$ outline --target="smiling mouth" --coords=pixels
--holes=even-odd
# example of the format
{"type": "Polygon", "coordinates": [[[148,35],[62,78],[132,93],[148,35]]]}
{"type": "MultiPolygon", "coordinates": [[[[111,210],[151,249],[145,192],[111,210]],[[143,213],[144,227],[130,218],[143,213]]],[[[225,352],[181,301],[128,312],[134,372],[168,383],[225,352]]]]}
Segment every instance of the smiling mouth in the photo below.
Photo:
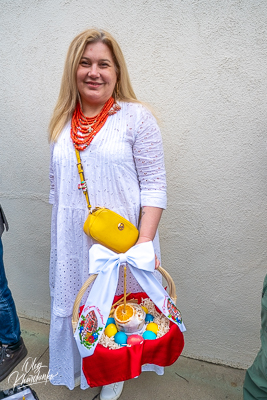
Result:
{"type": "Polygon", "coordinates": [[[92,82],[90,81],[85,83],[90,86],[97,87],[103,84],[99,82],[92,82]]]}

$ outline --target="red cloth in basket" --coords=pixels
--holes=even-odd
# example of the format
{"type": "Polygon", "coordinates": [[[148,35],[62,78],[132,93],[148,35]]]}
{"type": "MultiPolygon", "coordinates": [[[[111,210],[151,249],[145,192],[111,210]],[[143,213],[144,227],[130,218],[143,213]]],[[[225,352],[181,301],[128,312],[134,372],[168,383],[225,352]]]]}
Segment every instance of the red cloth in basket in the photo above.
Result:
{"type": "MultiPolygon", "coordinates": [[[[101,386],[134,378],[140,375],[142,365],[147,364],[155,364],[162,367],[172,365],[178,358],[182,352],[184,345],[184,339],[183,334],[180,330],[177,325],[170,321],[170,328],[169,332],[159,339],[153,340],[144,340],[143,344],[134,345],[130,347],[122,347],[121,349],[111,350],[99,344],[97,345],[93,355],[83,359],[83,371],[88,383],[92,387],[101,386]]],[[[140,304],[141,300],[148,297],[145,292],[130,294],[127,299],[136,298],[140,304]]],[[[114,303],[120,299],[123,295],[114,297],[114,303]]]]}

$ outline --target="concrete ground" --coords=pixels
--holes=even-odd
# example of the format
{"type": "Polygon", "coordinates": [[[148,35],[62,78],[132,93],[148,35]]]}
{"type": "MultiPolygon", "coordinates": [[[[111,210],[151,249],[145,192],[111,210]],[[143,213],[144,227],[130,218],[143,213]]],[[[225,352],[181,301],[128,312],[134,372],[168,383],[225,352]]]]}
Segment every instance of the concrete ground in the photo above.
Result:
{"type": "MultiPolygon", "coordinates": [[[[170,399],[177,400],[181,399],[192,400],[221,400],[225,399],[234,400],[240,400],[243,398],[242,393],[242,387],[245,374],[245,371],[187,358],[181,356],[171,367],[166,367],[164,376],[158,376],[153,372],[145,372],[137,379],[130,380],[125,383],[123,392],[120,398],[122,400],[161,400],[170,399]]],[[[29,371],[28,376],[34,374],[30,370],[33,360],[35,360],[35,366],[42,365],[41,374],[48,374],[48,341],[49,325],[26,319],[21,317],[22,334],[28,350],[28,355],[15,369],[13,374],[0,383],[0,390],[11,388],[15,382],[16,376],[19,380],[22,374],[29,371]]],[[[100,387],[86,390],[82,390],[78,387],[71,391],[62,386],[53,386],[49,382],[38,383],[31,386],[36,392],[40,400],[99,400],[100,387]]]]}

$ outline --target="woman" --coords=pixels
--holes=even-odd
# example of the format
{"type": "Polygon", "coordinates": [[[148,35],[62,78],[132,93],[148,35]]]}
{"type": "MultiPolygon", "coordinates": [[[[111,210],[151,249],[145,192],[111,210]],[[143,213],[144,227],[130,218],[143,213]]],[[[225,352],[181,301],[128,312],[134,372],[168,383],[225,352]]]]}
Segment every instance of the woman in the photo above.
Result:
{"type": "MultiPolygon", "coordinates": [[[[72,390],[81,376],[81,388],[85,389],[88,385],[81,371],[81,360],[72,334],[71,317],[73,304],[77,294],[84,281],[88,278],[88,251],[95,242],[83,233],[83,225],[88,215],[85,196],[78,190],[79,178],[74,145],[79,148],[92,207],[99,206],[110,209],[125,217],[137,227],[141,208],[142,216],[139,228],[139,243],[153,240],[155,252],[159,258],[160,253],[157,229],[162,211],[166,206],[166,186],[162,144],[159,129],[153,115],[137,100],[132,88],[122,52],[114,38],[107,32],[90,29],[77,36],[71,43],[66,60],[59,97],[50,125],[51,155],[51,169],[50,174],[51,184],[50,201],[53,205],[51,236],[50,285],[52,298],[50,342],[50,373],[57,376],[51,379],[52,384],[65,385],[72,390]],[[81,118],[91,118],[81,125],[81,118]]],[[[124,382],[101,388],[101,400],[119,398],[124,382]]],[[[128,270],[127,277],[127,290],[134,292],[143,291],[128,270]]],[[[123,293],[123,272],[121,271],[116,295],[123,293]]],[[[145,366],[142,370],[153,370],[160,374],[164,373],[162,368],[157,366],[145,366]]],[[[155,275],[160,280],[159,274],[156,270],[155,275]]],[[[156,267],[160,263],[156,257],[156,267]]]]}

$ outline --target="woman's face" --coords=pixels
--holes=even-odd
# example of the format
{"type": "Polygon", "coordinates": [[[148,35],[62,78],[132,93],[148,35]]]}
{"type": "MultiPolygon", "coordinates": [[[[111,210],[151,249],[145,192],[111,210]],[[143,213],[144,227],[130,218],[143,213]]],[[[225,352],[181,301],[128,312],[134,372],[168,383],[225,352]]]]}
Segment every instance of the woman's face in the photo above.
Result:
{"type": "Polygon", "coordinates": [[[111,97],[117,81],[117,76],[114,63],[110,49],[103,42],[98,42],[87,45],[80,61],[77,71],[77,86],[81,99],[84,113],[92,107],[93,108],[102,107],[109,98],[111,97]]]}

